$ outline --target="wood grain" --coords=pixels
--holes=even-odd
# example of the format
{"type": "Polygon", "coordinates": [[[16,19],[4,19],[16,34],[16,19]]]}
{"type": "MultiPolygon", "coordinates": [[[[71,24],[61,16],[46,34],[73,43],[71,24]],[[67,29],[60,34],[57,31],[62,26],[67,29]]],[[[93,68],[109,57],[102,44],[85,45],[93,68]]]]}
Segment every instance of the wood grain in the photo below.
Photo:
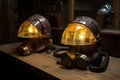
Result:
{"type": "Polygon", "coordinates": [[[53,76],[53,77],[57,77],[58,79],[65,80],[89,80],[87,79],[92,80],[120,80],[120,60],[119,58],[111,57],[110,56],[110,60],[108,68],[105,72],[101,73],[95,73],[88,70],[85,71],[81,70],[74,68],[76,69],[69,70],[64,68],[60,65],[57,65],[56,62],[57,59],[56,58],[52,56],[52,52],[51,54],[46,54],[45,52],[43,53],[34,53],[28,56],[18,56],[16,52],[15,54],[15,51],[16,47],[20,45],[20,43],[11,43],[13,44],[0,45],[0,51],[2,51],[9,55],[10,56],[11,56],[21,61],[22,62],[23,62],[32,66],[33,67],[39,69],[37,70],[41,70],[53,76]]]}

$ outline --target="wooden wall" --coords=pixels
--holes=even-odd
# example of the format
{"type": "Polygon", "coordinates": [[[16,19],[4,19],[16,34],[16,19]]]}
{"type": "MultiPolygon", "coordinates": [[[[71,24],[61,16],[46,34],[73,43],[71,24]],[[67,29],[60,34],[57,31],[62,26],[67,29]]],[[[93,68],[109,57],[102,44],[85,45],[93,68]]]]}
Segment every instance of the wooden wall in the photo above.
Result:
{"type": "Polygon", "coordinates": [[[17,21],[17,16],[18,18],[17,13],[17,0],[12,1],[14,0],[0,0],[0,44],[10,43],[18,41],[17,40],[17,27],[16,29],[17,21]]]}
{"type": "Polygon", "coordinates": [[[120,30],[120,0],[113,0],[114,2],[114,23],[115,29],[116,29],[120,30]]]}

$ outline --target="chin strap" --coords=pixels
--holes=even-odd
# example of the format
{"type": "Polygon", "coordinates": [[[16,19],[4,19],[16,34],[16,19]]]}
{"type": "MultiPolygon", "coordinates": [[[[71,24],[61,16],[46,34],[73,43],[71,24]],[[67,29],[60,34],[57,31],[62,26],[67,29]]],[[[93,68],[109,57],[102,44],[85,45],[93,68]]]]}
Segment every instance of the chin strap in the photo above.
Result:
{"type": "Polygon", "coordinates": [[[89,66],[89,70],[95,72],[103,72],[107,69],[109,61],[109,54],[105,52],[102,52],[102,57],[104,57],[104,59],[100,65],[101,66],[93,66],[91,63],[89,66]]]}
{"type": "Polygon", "coordinates": [[[65,51],[69,50],[69,47],[58,47],[60,48],[55,48],[54,53],[53,51],[53,56],[57,58],[60,58],[64,52],[65,51]],[[63,51],[63,52],[59,54],[59,51],[63,51]]]}

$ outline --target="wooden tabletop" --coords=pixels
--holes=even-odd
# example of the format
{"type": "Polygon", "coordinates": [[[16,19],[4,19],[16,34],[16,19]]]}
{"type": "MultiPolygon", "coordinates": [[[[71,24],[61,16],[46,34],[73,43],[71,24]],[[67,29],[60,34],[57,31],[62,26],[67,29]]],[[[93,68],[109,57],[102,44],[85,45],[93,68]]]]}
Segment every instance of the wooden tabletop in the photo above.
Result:
{"type": "Polygon", "coordinates": [[[77,69],[77,68],[70,70],[62,68],[61,65],[56,64],[57,59],[56,58],[52,56],[52,52],[51,54],[46,54],[45,52],[43,53],[34,53],[28,56],[20,56],[16,54],[18,53],[15,53],[16,47],[20,45],[22,43],[10,43],[12,44],[8,44],[0,45],[0,51],[4,52],[6,54],[18,60],[31,66],[35,68],[39,71],[42,71],[46,73],[46,75],[48,74],[55,78],[55,79],[68,80],[120,80],[120,60],[119,58],[111,57],[110,58],[109,66],[108,67],[106,71],[101,73],[95,73],[88,70],[85,71],[77,69]]]}

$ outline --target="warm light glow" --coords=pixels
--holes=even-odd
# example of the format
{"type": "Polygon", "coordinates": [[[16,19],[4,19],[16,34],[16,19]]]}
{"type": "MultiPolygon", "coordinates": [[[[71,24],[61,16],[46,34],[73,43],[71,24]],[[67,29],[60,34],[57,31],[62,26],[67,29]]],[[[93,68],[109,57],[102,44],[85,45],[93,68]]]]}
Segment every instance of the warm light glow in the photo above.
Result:
{"type": "Polygon", "coordinates": [[[29,27],[28,30],[29,33],[33,33],[33,31],[32,27],[29,27]]]}
{"type": "Polygon", "coordinates": [[[92,44],[96,42],[96,39],[94,35],[87,27],[87,26],[84,25],[79,23],[72,23],[70,24],[69,24],[63,33],[61,41],[62,44],[69,45],[87,45],[92,44]]]}
{"type": "Polygon", "coordinates": [[[83,35],[79,35],[79,40],[80,38],[81,42],[84,42],[85,38],[85,36],[83,35]]]}
{"type": "Polygon", "coordinates": [[[43,36],[42,35],[42,33],[41,32],[37,30],[37,28],[28,21],[25,21],[20,27],[18,33],[18,37],[27,38],[35,38],[43,36]]]}
{"type": "Polygon", "coordinates": [[[77,30],[78,29],[84,28],[81,26],[77,26],[77,30]]]}

